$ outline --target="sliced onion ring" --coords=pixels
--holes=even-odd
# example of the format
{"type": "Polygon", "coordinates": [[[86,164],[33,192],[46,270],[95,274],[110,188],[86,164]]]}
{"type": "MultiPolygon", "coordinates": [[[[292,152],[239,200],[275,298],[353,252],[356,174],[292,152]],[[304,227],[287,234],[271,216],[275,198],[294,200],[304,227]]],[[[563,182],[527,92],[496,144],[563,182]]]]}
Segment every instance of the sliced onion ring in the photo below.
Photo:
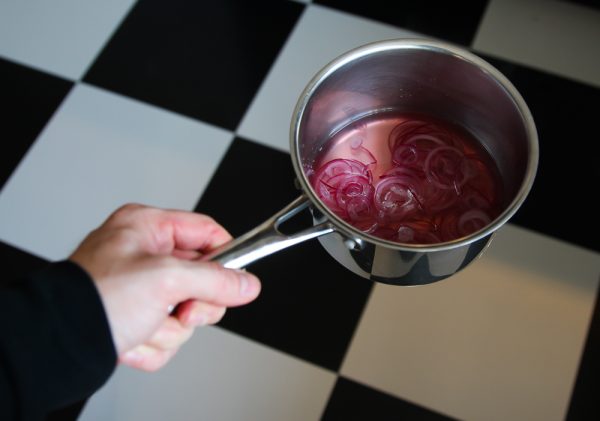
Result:
{"type": "Polygon", "coordinates": [[[388,219],[395,221],[399,221],[403,219],[417,211],[419,207],[419,203],[416,199],[411,186],[406,177],[399,177],[390,177],[382,178],[376,186],[374,196],[374,204],[382,217],[388,219]]]}
{"type": "Polygon", "coordinates": [[[461,215],[458,220],[457,225],[458,230],[461,235],[464,236],[468,235],[481,229],[487,225],[491,222],[491,218],[483,211],[479,209],[470,209],[461,215]]]}
{"type": "Polygon", "coordinates": [[[462,151],[452,146],[441,146],[431,151],[425,160],[424,165],[424,170],[428,180],[439,188],[444,189],[453,189],[460,195],[460,189],[468,180],[472,175],[469,169],[468,159],[462,151]]]}

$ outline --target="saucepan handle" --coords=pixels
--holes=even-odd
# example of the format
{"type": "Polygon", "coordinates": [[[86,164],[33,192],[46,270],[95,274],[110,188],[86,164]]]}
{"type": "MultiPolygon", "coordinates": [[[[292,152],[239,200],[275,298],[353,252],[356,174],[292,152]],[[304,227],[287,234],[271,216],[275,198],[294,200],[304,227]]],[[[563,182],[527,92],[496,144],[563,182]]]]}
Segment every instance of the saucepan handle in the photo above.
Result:
{"type": "Polygon", "coordinates": [[[286,248],[329,233],[335,230],[332,224],[327,222],[312,226],[295,234],[287,235],[279,231],[280,224],[307,208],[310,202],[304,194],[303,194],[263,223],[241,236],[205,255],[203,259],[220,262],[225,268],[238,269],[243,268],[253,262],[286,248]]]}

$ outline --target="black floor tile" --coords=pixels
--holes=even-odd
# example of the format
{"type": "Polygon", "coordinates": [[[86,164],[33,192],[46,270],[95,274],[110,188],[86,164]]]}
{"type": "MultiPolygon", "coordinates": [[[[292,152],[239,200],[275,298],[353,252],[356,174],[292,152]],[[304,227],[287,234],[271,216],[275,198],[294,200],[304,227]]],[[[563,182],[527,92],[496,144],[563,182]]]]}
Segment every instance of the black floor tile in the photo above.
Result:
{"type": "Polygon", "coordinates": [[[597,0],[562,0],[572,3],[587,7],[593,8],[597,10],[600,10],[600,2],[597,0]]]}
{"type": "Polygon", "coordinates": [[[598,133],[595,127],[600,101],[600,90],[583,84],[500,60],[483,56],[507,76],[521,93],[530,108],[538,130],[540,149],[540,159],[538,173],[529,197],[514,217],[512,222],[600,252],[598,229],[595,224],[600,210],[596,199],[600,177],[600,167],[597,153],[598,133]]]}
{"type": "MultiPolygon", "coordinates": [[[[372,283],[356,276],[335,262],[321,247],[317,240],[312,240],[267,257],[249,266],[249,270],[258,275],[263,283],[263,290],[258,300],[249,306],[229,310],[220,326],[332,370],[339,368],[372,287],[372,283]]],[[[238,236],[267,219],[299,195],[294,185],[294,173],[289,155],[239,138],[233,143],[195,210],[210,215],[225,226],[234,236],[238,236]]],[[[285,228],[288,233],[299,226],[308,227],[312,221],[307,212],[296,216],[295,222],[285,228]]]]}
{"type": "Polygon", "coordinates": [[[0,58],[0,104],[3,110],[3,134],[0,146],[0,190],[15,169],[22,158],[71,88],[73,84],[65,80],[4,60],[0,58]]]}
{"type": "Polygon", "coordinates": [[[141,0],[133,9],[85,76],[84,81],[229,129],[234,130],[303,9],[303,4],[290,1],[251,2],[228,0],[174,0],[166,3],[158,0],[141,0]]]}
{"type": "Polygon", "coordinates": [[[486,0],[448,1],[444,0],[414,1],[409,2],[403,1],[396,1],[374,0],[369,1],[351,0],[315,0],[314,3],[324,5],[361,16],[366,17],[431,36],[467,46],[471,44],[479,25],[480,20],[489,1],[486,0]]]}
{"type": "Polygon", "coordinates": [[[423,420],[432,421],[440,421],[453,419],[433,411],[346,379],[342,377],[338,379],[323,415],[321,421],[357,420],[398,421],[402,420],[419,421],[423,420]]]}
{"type": "Polygon", "coordinates": [[[586,343],[579,367],[577,379],[573,391],[567,416],[567,421],[597,420],[600,419],[600,405],[598,401],[598,392],[600,389],[600,360],[598,357],[600,354],[600,288],[597,293],[593,316],[588,331],[586,343]]]}

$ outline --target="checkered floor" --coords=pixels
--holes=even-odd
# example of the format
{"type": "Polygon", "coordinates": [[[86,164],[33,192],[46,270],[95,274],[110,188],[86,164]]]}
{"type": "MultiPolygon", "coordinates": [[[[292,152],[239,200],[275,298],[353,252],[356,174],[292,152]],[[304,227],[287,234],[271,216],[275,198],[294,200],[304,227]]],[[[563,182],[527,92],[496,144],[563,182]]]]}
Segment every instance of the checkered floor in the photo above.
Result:
{"type": "Polygon", "coordinates": [[[170,0],[55,1],[7,0],[0,2],[0,76],[3,140],[0,147],[0,258],[8,279],[65,256],[115,208],[127,201],[210,213],[237,236],[273,214],[298,194],[288,151],[288,127],[296,98],[315,71],[344,51],[375,40],[418,36],[442,39],[470,48],[502,71],[524,95],[539,129],[541,154],[538,177],[530,197],[512,221],[499,232],[484,257],[453,278],[425,287],[407,288],[375,284],[357,277],[333,261],[315,240],[266,258],[250,267],[263,281],[263,295],[250,306],[230,311],[219,326],[200,329],[172,363],[159,373],[147,374],[123,368],[85,405],[80,420],[444,420],[561,420],[600,419],[597,396],[600,385],[600,312],[598,301],[600,261],[597,196],[600,179],[598,156],[585,148],[600,139],[594,129],[600,102],[600,12],[591,1],[578,2],[503,0],[451,2],[319,1],[170,0]]]}

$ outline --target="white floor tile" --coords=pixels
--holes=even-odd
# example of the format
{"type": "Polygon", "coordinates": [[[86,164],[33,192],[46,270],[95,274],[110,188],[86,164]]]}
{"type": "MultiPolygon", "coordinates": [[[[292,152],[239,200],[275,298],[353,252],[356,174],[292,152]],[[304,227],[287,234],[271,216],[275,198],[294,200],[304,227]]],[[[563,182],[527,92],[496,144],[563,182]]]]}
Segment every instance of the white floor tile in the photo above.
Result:
{"type": "Polygon", "coordinates": [[[404,31],[393,27],[358,17],[353,16],[315,5],[311,5],[306,9],[238,128],[237,132],[243,136],[283,151],[289,151],[289,129],[293,111],[299,96],[312,77],[325,65],[344,52],[371,42],[387,39],[420,36],[412,32],[404,31]]]}
{"type": "Polygon", "coordinates": [[[233,133],[86,85],[77,85],[70,93],[11,177],[0,194],[0,239],[35,254],[52,260],[66,257],[87,232],[99,225],[114,209],[127,202],[137,202],[157,206],[192,210],[233,138],[233,133]]]}
{"type": "Polygon", "coordinates": [[[478,51],[526,65],[600,87],[600,57],[598,43],[600,39],[600,11],[566,2],[550,0],[491,0],[476,35],[473,46],[478,51]]]}
{"type": "Polygon", "coordinates": [[[3,0],[0,4],[0,56],[74,80],[79,80],[90,64],[134,3],[136,0],[110,0],[104,1],[82,0],[3,0]]]}
{"type": "Polygon", "coordinates": [[[307,421],[319,419],[335,382],[335,374],[280,353],[218,328],[207,327],[197,330],[192,338],[166,367],[156,373],[145,373],[121,366],[108,383],[89,401],[80,418],[81,421],[120,421],[155,420],[186,421],[190,420],[235,421],[243,420],[252,421],[307,421]]]}
{"type": "Polygon", "coordinates": [[[483,257],[454,277],[429,286],[407,288],[379,285],[375,289],[342,368],[344,375],[460,419],[475,420],[560,420],[564,419],[593,308],[600,272],[600,255],[514,226],[508,225],[500,231],[483,257]]]}

